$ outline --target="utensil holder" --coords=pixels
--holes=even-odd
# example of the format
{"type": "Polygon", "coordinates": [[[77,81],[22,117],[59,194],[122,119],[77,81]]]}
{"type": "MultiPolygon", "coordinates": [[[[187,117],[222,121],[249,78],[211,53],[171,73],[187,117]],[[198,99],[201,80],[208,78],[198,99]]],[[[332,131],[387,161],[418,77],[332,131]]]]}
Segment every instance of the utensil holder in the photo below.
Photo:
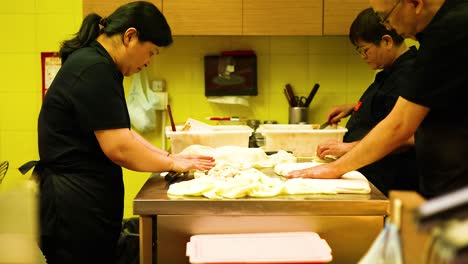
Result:
{"type": "Polygon", "coordinates": [[[307,124],[308,122],[308,108],[306,107],[290,107],[289,110],[289,124],[307,124]]]}

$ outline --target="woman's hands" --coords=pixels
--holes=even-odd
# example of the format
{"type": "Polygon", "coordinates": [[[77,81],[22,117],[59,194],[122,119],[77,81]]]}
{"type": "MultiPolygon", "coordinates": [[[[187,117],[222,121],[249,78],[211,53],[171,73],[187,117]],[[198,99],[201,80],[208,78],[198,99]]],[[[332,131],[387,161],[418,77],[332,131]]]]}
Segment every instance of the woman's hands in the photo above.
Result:
{"type": "Polygon", "coordinates": [[[341,119],[346,117],[351,114],[355,106],[355,104],[343,104],[345,105],[334,106],[330,111],[327,117],[327,121],[332,124],[334,124],[338,123],[341,119]]]}
{"type": "MultiPolygon", "coordinates": [[[[291,171],[284,177],[289,178],[314,178],[329,179],[340,178],[341,174],[339,170],[332,164],[323,164],[315,167],[299,170],[291,171]]],[[[325,159],[325,156],[330,155],[337,157],[341,157],[353,148],[358,142],[346,143],[335,141],[328,141],[317,146],[317,156],[322,159],[325,159]]],[[[332,124],[338,123],[341,119],[346,117],[351,114],[356,104],[346,104],[344,105],[334,106],[330,111],[327,117],[327,121],[332,124]]]]}
{"type": "Polygon", "coordinates": [[[318,157],[325,160],[325,156],[330,155],[337,157],[341,157],[342,156],[348,152],[359,142],[355,142],[347,143],[335,141],[328,141],[318,145],[317,148],[316,152],[318,157]]]}
{"type": "Polygon", "coordinates": [[[330,163],[326,164],[324,164],[305,169],[292,171],[290,172],[285,176],[283,177],[290,178],[308,178],[329,179],[341,178],[341,173],[336,170],[335,169],[330,163]]]}
{"type": "MultiPolygon", "coordinates": [[[[341,172],[332,164],[324,164],[313,167],[305,169],[292,171],[288,173],[289,174],[284,177],[289,178],[313,178],[328,179],[341,178],[341,172]]],[[[317,146],[317,156],[322,159],[325,159],[325,156],[332,155],[337,157],[341,157],[352,149],[359,141],[349,143],[345,143],[336,141],[328,141],[317,146]]]]}
{"type": "Polygon", "coordinates": [[[214,158],[209,156],[195,155],[191,155],[176,154],[168,156],[173,159],[173,163],[172,170],[178,172],[183,172],[191,170],[206,171],[210,169],[215,166],[214,158]]]}

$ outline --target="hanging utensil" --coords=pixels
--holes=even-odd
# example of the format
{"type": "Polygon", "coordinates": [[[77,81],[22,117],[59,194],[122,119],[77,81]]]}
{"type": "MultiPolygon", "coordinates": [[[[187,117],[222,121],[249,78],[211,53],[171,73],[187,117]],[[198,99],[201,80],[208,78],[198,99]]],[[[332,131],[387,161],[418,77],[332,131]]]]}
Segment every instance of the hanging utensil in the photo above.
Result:
{"type": "Polygon", "coordinates": [[[308,107],[309,106],[311,102],[318,90],[318,88],[321,86],[317,83],[316,83],[310,92],[304,104],[305,107],[308,107]]]}
{"type": "Polygon", "coordinates": [[[288,105],[291,107],[293,107],[291,99],[288,92],[286,88],[283,89],[283,90],[286,98],[288,102],[288,105]]]}
{"type": "Polygon", "coordinates": [[[293,90],[291,85],[289,84],[290,83],[286,84],[286,89],[289,97],[291,101],[291,105],[294,107],[298,106],[295,98],[296,98],[293,90]]]}

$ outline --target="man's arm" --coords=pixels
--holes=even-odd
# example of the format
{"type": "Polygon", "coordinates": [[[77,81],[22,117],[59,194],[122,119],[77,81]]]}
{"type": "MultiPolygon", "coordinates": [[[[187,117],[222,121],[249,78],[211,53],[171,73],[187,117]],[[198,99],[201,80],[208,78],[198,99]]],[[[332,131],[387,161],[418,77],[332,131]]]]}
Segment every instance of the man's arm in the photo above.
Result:
{"type": "Polygon", "coordinates": [[[375,127],[351,150],[336,161],[326,164],[308,169],[290,172],[288,177],[293,178],[299,177],[308,178],[338,178],[345,173],[357,169],[374,162],[385,156],[409,140],[426,116],[430,109],[426,107],[413,103],[401,97],[400,96],[393,109],[388,116],[384,119],[375,127]]]}

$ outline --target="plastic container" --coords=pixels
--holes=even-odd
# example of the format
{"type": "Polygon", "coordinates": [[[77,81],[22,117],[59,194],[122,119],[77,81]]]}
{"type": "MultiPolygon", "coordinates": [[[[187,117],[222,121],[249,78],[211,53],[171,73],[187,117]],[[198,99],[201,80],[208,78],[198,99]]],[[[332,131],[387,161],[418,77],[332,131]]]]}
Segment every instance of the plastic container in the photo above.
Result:
{"type": "Polygon", "coordinates": [[[175,132],[171,130],[171,127],[166,127],[166,135],[171,141],[171,153],[175,154],[180,152],[190,145],[202,145],[212,147],[231,146],[249,147],[249,138],[253,131],[253,129],[245,125],[220,125],[218,126],[211,126],[211,130],[199,130],[180,131],[183,126],[177,126],[175,132]]]}
{"type": "Polygon", "coordinates": [[[260,125],[257,131],[263,134],[265,140],[265,144],[263,148],[266,151],[277,151],[279,150],[292,151],[295,156],[300,157],[312,157],[316,156],[316,149],[318,144],[329,140],[342,141],[344,135],[347,131],[347,129],[342,127],[322,129],[314,128],[314,125],[300,124],[266,124],[264,125],[260,125]]]}
{"type": "Polygon", "coordinates": [[[189,258],[190,263],[194,264],[233,263],[327,263],[332,260],[331,250],[327,242],[319,237],[318,233],[310,232],[286,232],[282,233],[267,233],[233,234],[199,235],[193,235],[187,245],[186,254],[189,258]]]}

